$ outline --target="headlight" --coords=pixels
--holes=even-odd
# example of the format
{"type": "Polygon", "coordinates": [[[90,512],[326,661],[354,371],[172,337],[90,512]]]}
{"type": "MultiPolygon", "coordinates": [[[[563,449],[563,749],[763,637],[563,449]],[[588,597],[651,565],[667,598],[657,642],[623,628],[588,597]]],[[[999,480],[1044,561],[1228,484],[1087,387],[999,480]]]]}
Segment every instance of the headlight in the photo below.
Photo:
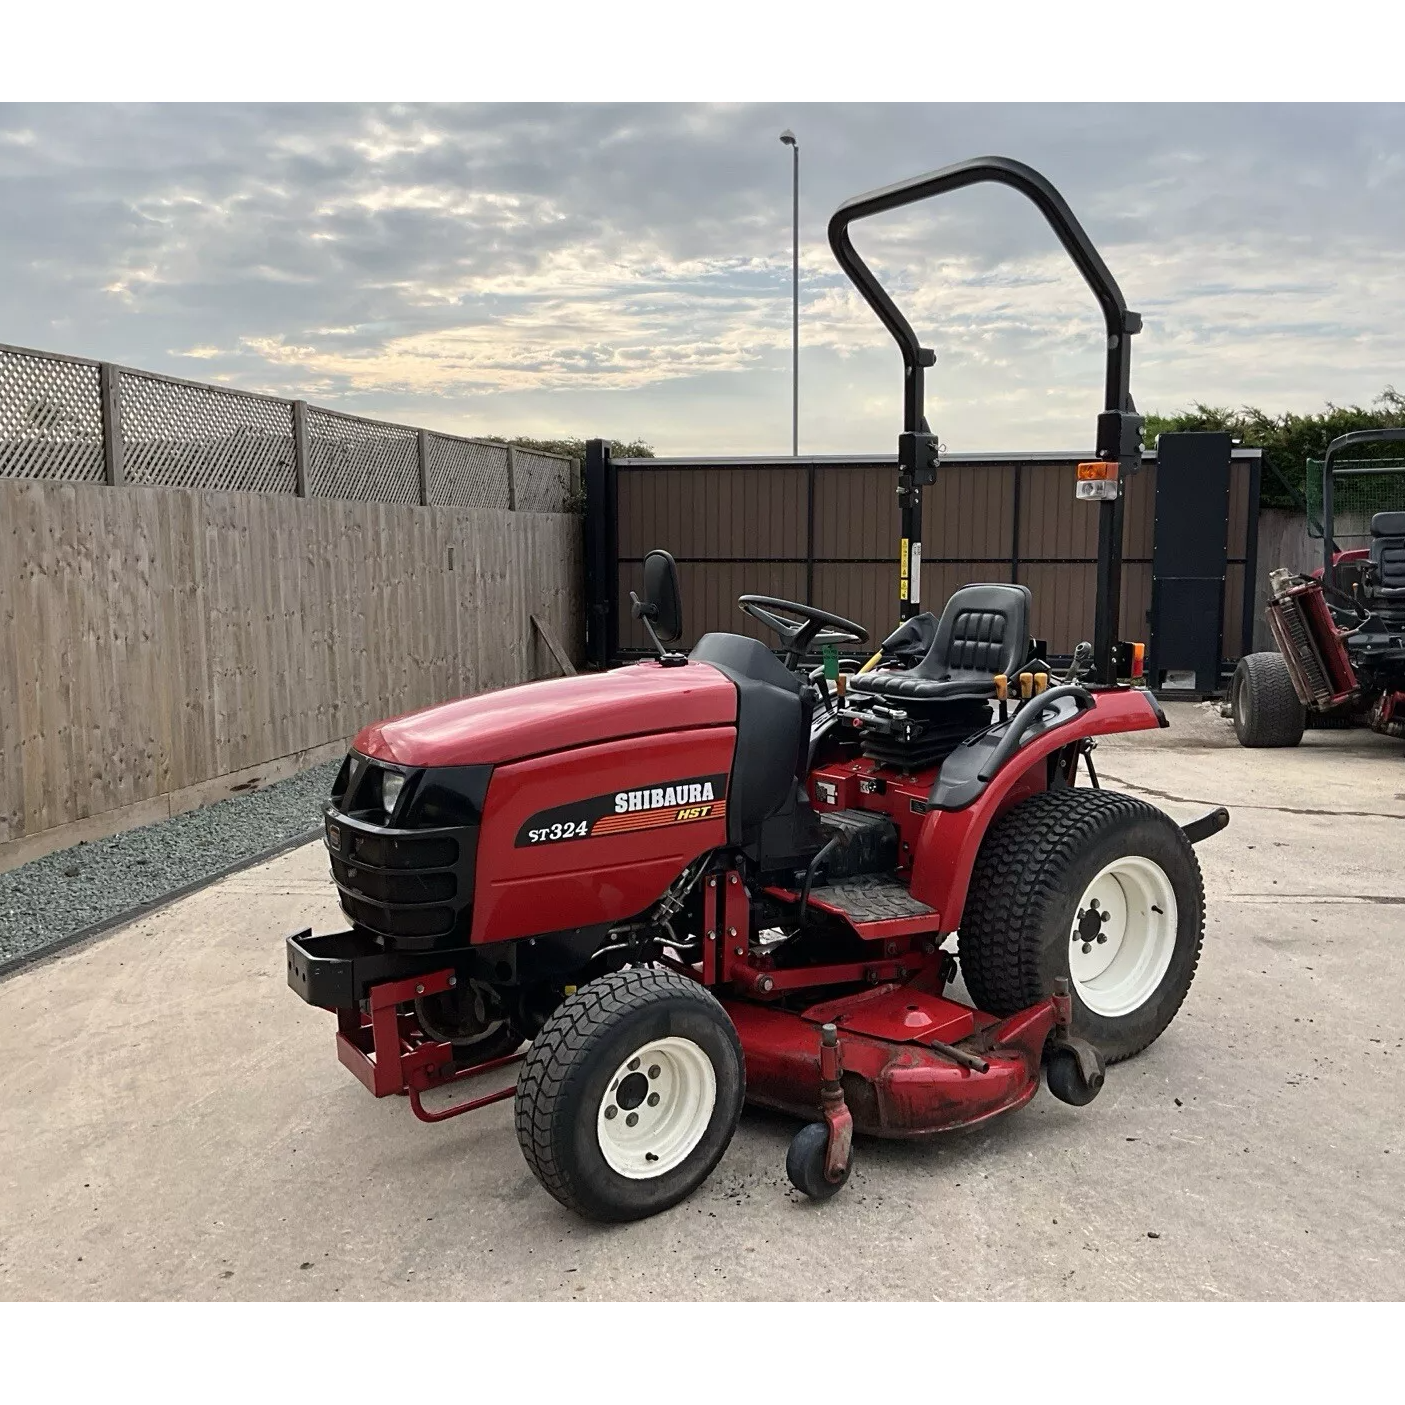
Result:
{"type": "Polygon", "coordinates": [[[382,774],[382,803],[386,819],[388,822],[403,789],[406,778],[402,773],[387,771],[382,774]]]}

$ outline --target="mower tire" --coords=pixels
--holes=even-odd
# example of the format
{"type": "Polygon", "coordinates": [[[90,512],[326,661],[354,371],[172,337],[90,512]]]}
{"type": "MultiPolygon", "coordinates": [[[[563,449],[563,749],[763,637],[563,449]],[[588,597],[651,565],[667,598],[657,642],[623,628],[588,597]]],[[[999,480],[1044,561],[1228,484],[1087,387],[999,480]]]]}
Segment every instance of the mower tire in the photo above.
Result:
{"type": "Polygon", "coordinates": [[[1153,1042],[1169,1025],[1189,990],[1198,963],[1204,927],[1203,883],[1196,855],[1180,826],[1162,811],[1137,799],[1105,789],[1062,788],[1036,793],[998,819],[985,836],[975,864],[958,935],[959,962],[968,991],[978,1007],[1002,1018],[1024,1010],[1053,993],[1056,977],[1068,977],[1072,1000],[1072,1033],[1092,1043],[1109,1063],[1128,1058],[1153,1042]]]}
{"type": "Polygon", "coordinates": [[[829,1128],[825,1122],[815,1122],[802,1127],[792,1140],[787,1150],[786,1173],[792,1184],[810,1199],[821,1201],[832,1197],[847,1183],[853,1164],[852,1147],[841,1180],[831,1181],[824,1175],[829,1143],[829,1128]]]}
{"type": "Polygon", "coordinates": [[[1243,656],[1237,665],[1231,685],[1231,707],[1235,733],[1242,746],[1252,748],[1297,746],[1301,741],[1306,723],[1306,711],[1295,690],[1285,661],[1278,652],[1260,652],[1243,656]]]}
{"type": "Polygon", "coordinates": [[[715,1168],[736,1130],[745,1094],[744,1058],[735,1027],[718,1001],[697,981],[660,967],[635,967],[602,976],[573,992],[544,1024],[527,1053],[515,1095],[515,1128],[526,1162],[546,1190],[564,1206],[592,1219],[613,1222],[637,1220],[672,1207],[693,1192],[715,1168]]]}

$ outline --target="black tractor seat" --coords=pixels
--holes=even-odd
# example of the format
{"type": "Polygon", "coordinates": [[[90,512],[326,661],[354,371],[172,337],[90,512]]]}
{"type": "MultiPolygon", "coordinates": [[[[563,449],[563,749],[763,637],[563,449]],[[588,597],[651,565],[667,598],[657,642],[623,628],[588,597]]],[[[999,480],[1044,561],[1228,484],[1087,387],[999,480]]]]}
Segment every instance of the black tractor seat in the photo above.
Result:
{"type": "Polygon", "coordinates": [[[919,703],[991,698],[995,693],[995,675],[1013,675],[1028,656],[1031,593],[1023,584],[984,583],[962,586],[949,599],[938,622],[928,615],[909,620],[889,641],[900,655],[930,631],[931,643],[920,660],[907,670],[881,670],[853,675],[846,686],[850,695],[919,703]]]}
{"type": "Polygon", "coordinates": [[[1382,601],[1397,606],[1405,604],[1405,512],[1387,511],[1374,514],[1370,525],[1371,535],[1370,556],[1377,578],[1373,593],[1382,601]]]}

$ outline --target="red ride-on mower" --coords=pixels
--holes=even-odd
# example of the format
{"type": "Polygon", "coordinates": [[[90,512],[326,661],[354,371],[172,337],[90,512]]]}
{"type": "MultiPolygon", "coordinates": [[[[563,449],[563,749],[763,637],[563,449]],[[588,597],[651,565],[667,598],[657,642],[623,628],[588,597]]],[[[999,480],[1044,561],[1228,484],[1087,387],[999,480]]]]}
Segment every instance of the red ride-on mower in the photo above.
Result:
{"type": "Polygon", "coordinates": [[[356,739],[326,807],[326,840],[349,931],[288,938],[288,982],[308,1002],[337,1011],[339,1057],[378,1096],[405,1092],[417,1116],[434,1122],[513,1095],[519,1143],[535,1175],[560,1203],[599,1220],[637,1219],[674,1205],[706,1179],[725,1151],[747,1099],[806,1119],[786,1158],[791,1182],[817,1200],[833,1194],[850,1175],[853,1132],[904,1138],[969,1126],[1029,1102],[1044,1072],[1053,1095],[1079,1106],[1098,1094],[1106,1063],[1134,1055],[1162,1033],[1187,994],[1202,943],[1204,891],[1192,844],[1228,823],[1222,809],[1184,828],[1145,802],[1097,788],[1091,753],[1096,736],[1166,725],[1150,692],[1118,681],[1118,662],[1140,654],[1115,640],[1122,475],[1139,461],[1140,423],[1127,392],[1129,335],[1139,322],[1059,194],[1028,166],[991,157],[949,168],[849,202],[830,221],[831,248],[903,350],[907,406],[899,455],[901,624],[854,676],[807,667],[807,654],[867,643],[865,627],[806,603],[743,595],[740,607],[775,632],[782,656],[742,634],[708,633],[687,656],[667,648],[682,632],[676,570],[667,552],[650,554],[635,611],[657,643],[659,657],[604,673],[544,681],[460,700],[366,728],[356,739]],[[1031,646],[1028,588],[1004,583],[966,585],[936,615],[920,611],[921,493],[937,472],[937,441],[923,417],[923,369],[933,361],[848,240],[849,222],[983,180],[1006,183],[1036,202],[1100,299],[1108,326],[1107,411],[1099,418],[1099,459],[1080,470],[1080,495],[1101,501],[1099,625],[1060,679],[1031,646]],[[442,1109],[425,1107],[424,1092],[522,1061],[516,1084],[442,1109]],[[958,959],[945,945],[959,927],[959,963],[974,1007],[948,995],[958,959]]]}
{"type": "Polygon", "coordinates": [[[1405,467],[1363,461],[1338,468],[1339,456],[1351,447],[1405,441],[1405,426],[1349,432],[1330,442],[1322,465],[1323,565],[1308,578],[1281,568],[1271,572],[1267,617],[1278,651],[1248,654],[1240,660],[1232,682],[1230,704],[1237,739],[1246,747],[1297,746],[1309,721],[1316,726],[1367,726],[1386,735],[1405,738],[1405,511],[1376,511],[1369,516],[1369,546],[1342,551],[1336,505],[1339,477],[1349,492],[1355,478],[1395,484],[1395,503],[1405,502],[1405,467]]]}

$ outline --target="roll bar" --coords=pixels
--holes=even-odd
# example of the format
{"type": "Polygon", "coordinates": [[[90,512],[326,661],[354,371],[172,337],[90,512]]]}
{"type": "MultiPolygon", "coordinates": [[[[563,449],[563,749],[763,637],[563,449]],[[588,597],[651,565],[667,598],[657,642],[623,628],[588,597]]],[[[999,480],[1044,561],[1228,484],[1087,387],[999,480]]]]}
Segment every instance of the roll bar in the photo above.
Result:
{"type": "Polygon", "coordinates": [[[1332,460],[1339,452],[1355,446],[1373,443],[1405,441],[1405,427],[1387,427],[1348,432],[1333,439],[1328,445],[1323,462],[1323,543],[1324,559],[1323,580],[1326,585],[1336,589],[1336,572],[1333,558],[1337,548],[1334,535],[1334,487],[1332,475],[1332,460]]]}
{"type": "Polygon", "coordinates": [[[1130,345],[1125,338],[1141,330],[1141,316],[1129,310],[1118,284],[1060,193],[1044,176],[1026,164],[1003,156],[974,158],[855,197],[843,203],[828,222],[829,243],[838,262],[900,346],[908,379],[904,423],[907,432],[923,430],[923,368],[934,363],[934,353],[921,347],[915,331],[851,243],[848,227],[856,221],[980,183],[1005,184],[1029,198],[1044,216],[1097,299],[1103,312],[1108,340],[1104,410],[1129,410],[1130,345]]]}
{"type": "Polygon", "coordinates": [[[1026,196],[1040,210],[1098,300],[1104,316],[1107,341],[1104,411],[1098,418],[1097,457],[1120,464],[1118,497],[1100,503],[1097,613],[1094,644],[1094,668],[1103,682],[1114,682],[1113,648],[1119,615],[1123,505],[1120,479],[1140,467],[1141,427],[1130,392],[1130,337],[1142,329],[1141,315],[1129,310],[1118,284],[1062,196],[1046,178],[1025,163],[1001,156],[974,158],[852,198],[840,206],[828,224],[829,243],[837,261],[898,344],[904,363],[904,417],[899,442],[899,496],[902,507],[902,556],[900,562],[900,617],[909,618],[919,610],[921,546],[921,488],[934,482],[939,459],[939,442],[926,423],[924,403],[924,370],[935,363],[935,352],[922,347],[912,327],[852,244],[849,231],[853,222],[983,182],[1007,185],[1026,196]]]}

